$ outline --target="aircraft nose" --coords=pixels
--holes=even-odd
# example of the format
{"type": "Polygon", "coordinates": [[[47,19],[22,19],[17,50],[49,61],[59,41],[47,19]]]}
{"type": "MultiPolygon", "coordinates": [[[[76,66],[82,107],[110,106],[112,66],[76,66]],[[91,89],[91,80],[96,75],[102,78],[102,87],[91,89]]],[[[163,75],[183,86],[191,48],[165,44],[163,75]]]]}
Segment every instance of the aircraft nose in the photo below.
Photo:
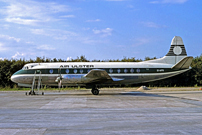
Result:
{"type": "Polygon", "coordinates": [[[14,75],[11,76],[11,81],[17,83],[17,77],[14,75]]]}

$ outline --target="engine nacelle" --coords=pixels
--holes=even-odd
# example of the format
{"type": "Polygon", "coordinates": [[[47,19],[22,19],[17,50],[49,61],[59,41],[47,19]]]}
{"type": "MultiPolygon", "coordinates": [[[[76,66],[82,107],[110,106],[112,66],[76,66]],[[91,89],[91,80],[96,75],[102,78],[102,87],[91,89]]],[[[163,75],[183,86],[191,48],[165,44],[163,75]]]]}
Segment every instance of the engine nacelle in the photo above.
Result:
{"type": "Polygon", "coordinates": [[[61,77],[57,77],[55,81],[56,82],[58,83],[61,79],[61,77]]]}
{"type": "Polygon", "coordinates": [[[67,75],[63,75],[62,78],[62,82],[65,83],[85,83],[85,80],[89,80],[85,77],[83,76],[85,75],[71,75],[65,74],[67,75]]]}

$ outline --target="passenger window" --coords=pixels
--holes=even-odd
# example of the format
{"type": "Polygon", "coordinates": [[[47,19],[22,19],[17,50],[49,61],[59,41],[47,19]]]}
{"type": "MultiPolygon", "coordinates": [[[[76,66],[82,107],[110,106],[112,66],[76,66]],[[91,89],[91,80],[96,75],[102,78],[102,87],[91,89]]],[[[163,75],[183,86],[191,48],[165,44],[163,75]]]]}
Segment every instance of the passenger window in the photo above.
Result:
{"type": "Polygon", "coordinates": [[[129,71],[126,69],[124,69],[124,72],[127,73],[129,71]]]}
{"type": "Polygon", "coordinates": [[[51,75],[53,73],[53,69],[50,69],[49,72],[51,75]]]}
{"type": "Polygon", "coordinates": [[[68,74],[69,73],[69,69],[66,69],[66,73],[68,74]]]}
{"type": "Polygon", "coordinates": [[[74,69],[74,73],[76,74],[77,73],[77,69],[74,69]]]}
{"type": "Polygon", "coordinates": [[[131,69],[130,72],[133,73],[134,71],[134,69],[131,69]]]}
{"type": "Polygon", "coordinates": [[[83,73],[83,69],[80,69],[80,73],[82,74],[83,73]]]}
{"type": "Polygon", "coordinates": [[[113,69],[109,69],[109,72],[112,73],[113,71],[113,69]]]}

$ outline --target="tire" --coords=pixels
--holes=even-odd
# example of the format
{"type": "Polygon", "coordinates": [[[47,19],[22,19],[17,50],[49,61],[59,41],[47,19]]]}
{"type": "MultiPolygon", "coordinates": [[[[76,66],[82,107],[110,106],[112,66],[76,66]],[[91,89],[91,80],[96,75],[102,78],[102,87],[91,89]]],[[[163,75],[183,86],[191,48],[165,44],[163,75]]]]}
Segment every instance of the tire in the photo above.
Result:
{"type": "Polygon", "coordinates": [[[98,95],[99,94],[99,90],[97,89],[92,89],[92,91],[91,91],[93,95],[98,95]]]}

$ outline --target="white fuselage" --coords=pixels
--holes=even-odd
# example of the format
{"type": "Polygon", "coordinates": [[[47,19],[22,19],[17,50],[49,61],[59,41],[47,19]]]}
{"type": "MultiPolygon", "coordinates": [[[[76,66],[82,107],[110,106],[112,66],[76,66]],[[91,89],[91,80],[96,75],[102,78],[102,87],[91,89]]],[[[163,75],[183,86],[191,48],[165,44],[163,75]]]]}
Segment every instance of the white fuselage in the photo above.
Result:
{"type": "Polygon", "coordinates": [[[103,85],[126,84],[131,84],[147,82],[158,80],[170,77],[179,74],[190,69],[178,70],[172,70],[171,68],[174,64],[159,63],[139,62],[58,62],[54,63],[34,63],[26,64],[23,69],[15,73],[11,78],[14,82],[23,85],[31,86],[34,76],[37,78],[42,77],[42,84],[45,85],[57,86],[59,84],[55,81],[58,76],[65,76],[65,79],[63,79],[62,85],[69,86],[79,86],[77,85],[84,86],[92,83],[90,78],[85,78],[85,75],[91,70],[96,69],[100,69],[104,70],[108,73],[110,77],[117,79],[119,81],[106,81],[98,85],[103,85]]]}

